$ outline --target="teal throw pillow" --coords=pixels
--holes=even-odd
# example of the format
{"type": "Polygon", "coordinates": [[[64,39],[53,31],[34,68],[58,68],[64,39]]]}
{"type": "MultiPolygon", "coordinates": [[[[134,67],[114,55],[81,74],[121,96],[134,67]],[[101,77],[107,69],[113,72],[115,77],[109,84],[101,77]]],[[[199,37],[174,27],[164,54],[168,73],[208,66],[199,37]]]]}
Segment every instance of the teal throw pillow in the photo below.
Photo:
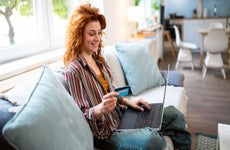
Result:
{"type": "Polygon", "coordinates": [[[9,122],[3,127],[3,134],[8,143],[12,145],[15,149],[20,150],[74,150],[72,149],[93,150],[93,138],[92,133],[88,124],[83,114],[73,99],[68,93],[55,76],[51,70],[46,66],[44,66],[43,70],[31,93],[30,92],[28,100],[9,122]]]}
{"type": "Polygon", "coordinates": [[[123,42],[119,43],[115,46],[118,53],[118,57],[125,74],[127,81],[131,88],[132,95],[136,95],[146,90],[157,86],[161,86],[165,82],[156,63],[155,62],[153,57],[151,53],[148,49],[146,43],[142,42],[138,41],[140,42],[123,42]]]}

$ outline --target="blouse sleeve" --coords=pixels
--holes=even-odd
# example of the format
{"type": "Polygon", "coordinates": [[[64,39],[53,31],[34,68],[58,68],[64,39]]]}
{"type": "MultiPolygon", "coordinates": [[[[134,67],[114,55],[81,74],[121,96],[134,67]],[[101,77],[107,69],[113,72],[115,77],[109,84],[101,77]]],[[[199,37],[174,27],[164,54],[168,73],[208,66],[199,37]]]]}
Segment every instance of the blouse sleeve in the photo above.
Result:
{"type": "Polygon", "coordinates": [[[70,91],[70,93],[74,100],[80,108],[81,110],[84,114],[86,119],[91,120],[96,120],[95,111],[94,112],[94,107],[90,107],[89,102],[87,100],[88,98],[86,93],[84,92],[82,82],[79,75],[76,74],[78,73],[72,72],[68,72],[67,70],[66,75],[66,79],[68,87],[70,91]]]}

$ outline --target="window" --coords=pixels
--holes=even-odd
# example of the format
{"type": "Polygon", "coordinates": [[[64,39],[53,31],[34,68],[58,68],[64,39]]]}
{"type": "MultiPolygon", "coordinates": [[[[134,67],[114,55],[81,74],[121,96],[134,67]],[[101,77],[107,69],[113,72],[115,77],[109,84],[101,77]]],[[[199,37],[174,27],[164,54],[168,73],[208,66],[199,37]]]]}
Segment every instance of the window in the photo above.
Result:
{"type": "Polygon", "coordinates": [[[137,23],[139,23],[140,28],[144,28],[148,27],[153,26],[159,22],[158,20],[160,16],[159,17],[160,9],[160,4],[163,3],[162,0],[137,0],[139,1],[138,5],[143,7],[144,9],[144,16],[145,16],[144,20],[141,20],[137,23]]]}
{"type": "Polygon", "coordinates": [[[10,0],[6,1],[0,1],[0,20],[1,24],[0,33],[0,64],[28,56],[38,53],[64,46],[64,42],[66,26],[69,15],[72,11],[78,4],[78,0],[14,0],[10,0]]]}

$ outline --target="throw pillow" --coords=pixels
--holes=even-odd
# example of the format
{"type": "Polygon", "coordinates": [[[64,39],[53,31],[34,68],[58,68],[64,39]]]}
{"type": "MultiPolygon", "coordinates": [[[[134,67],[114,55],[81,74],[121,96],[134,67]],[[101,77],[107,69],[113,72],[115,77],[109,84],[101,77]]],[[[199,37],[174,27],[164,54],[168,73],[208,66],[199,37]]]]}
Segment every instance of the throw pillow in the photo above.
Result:
{"type": "MultiPolygon", "coordinates": [[[[13,88],[5,93],[0,94],[0,98],[5,99],[12,103],[12,104],[17,106],[21,106],[25,103],[28,98],[29,95],[33,89],[34,85],[37,81],[37,80],[33,78],[25,81],[13,88]]],[[[65,89],[69,92],[69,90],[66,83],[65,78],[64,72],[64,68],[58,68],[54,70],[54,74],[57,78],[59,82],[63,85],[65,89]]],[[[18,110],[16,109],[15,109],[16,111],[18,110]]]]}
{"type": "MultiPolygon", "coordinates": [[[[180,86],[178,87],[182,87],[185,85],[183,84],[184,82],[185,77],[183,73],[182,73],[178,71],[172,70],[168,72],[170,73],[169,74],[168,85],[172,85],[177,87],[180,86]]],[[[161,70],[161,73],[164,79],[166,80],[167,76],[167,70],[161,70]]]]}
{"type": "Polygon", "coordinates": [[[14,105],[19,106],[23,105],[26,101],[33,88],[33,84],[34,85],[36,81],[33,77],[33,79],[29,79],[26,81],[21,83],[15,87],[5,93],[2,94],[2,98],[7,100],[14,105]]]}
{"type": "Polygon", "coordinates": [[[115,46],[113,45],[111,46],[105,46],[103,50],[103,55],[106,61],[110,68],[111,73],[113,77],[113,85],[116,87],[121,87],[126,85],[125,77],[119,61],[117,56],[117,52],[115,46]]]}
{"type": "Polygon", "coordinates": [[[3,134],[5,138],[15,149],[22,150],[55,150],[80,149],[84,149],[93,150],[93,138],[92,133],[88,124],[83,114],[77,105],[72,98],[61,84],[57,79],[51,70],[46,66],[44,66],[43,70],[28,99],[22,107],[8,123],[4,126],[3,130],[3,134]]]}
{"type": "Polygon", "coordinates": [[[129,85],[130,85],[131,91],[133,95],[136,95],[147,89],[158,86],[161,86],[165,82],[162,76],[158,67],[155,62],[153,57],[151,54],[150,50],[148,50],[146,43],[142,42],[121,42],[116,45],[116,48],[118,53],[118,57],[125,73],[126,78],[129,85]]]}

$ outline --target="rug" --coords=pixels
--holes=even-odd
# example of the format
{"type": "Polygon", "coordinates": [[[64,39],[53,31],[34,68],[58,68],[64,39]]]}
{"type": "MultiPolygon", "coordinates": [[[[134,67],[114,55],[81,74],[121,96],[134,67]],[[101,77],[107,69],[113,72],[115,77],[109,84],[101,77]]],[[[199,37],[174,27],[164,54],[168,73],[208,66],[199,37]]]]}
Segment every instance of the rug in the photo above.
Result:
{"type": "Polygon", "coordinates": [[[197,138],[196,145],[196,150],[216,150],[217,144],[217,136],[211,135],[200,133],[196,133],[197,138]]]}

